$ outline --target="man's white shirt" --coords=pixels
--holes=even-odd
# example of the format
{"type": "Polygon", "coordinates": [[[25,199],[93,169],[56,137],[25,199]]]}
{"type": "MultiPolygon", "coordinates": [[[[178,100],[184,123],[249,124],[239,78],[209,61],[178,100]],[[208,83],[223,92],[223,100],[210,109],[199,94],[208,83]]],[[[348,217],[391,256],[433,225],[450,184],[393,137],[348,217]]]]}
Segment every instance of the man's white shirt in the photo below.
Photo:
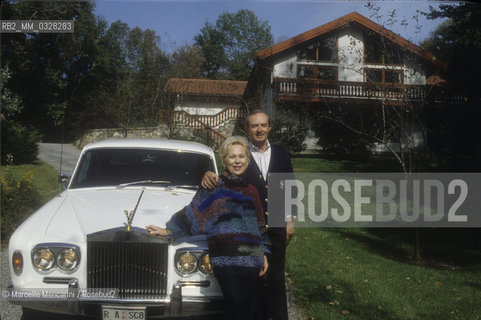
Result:
{"type": "Polygon", "coordinates": [[[271,147],[269,142],[268,140],[266,141],[267,145],[263,152],[262,151],[250,142],[248,146],[249,150],[253,157],[264,178],[264,180],[267,180],[267,174],[271,157],[271,147]]]}

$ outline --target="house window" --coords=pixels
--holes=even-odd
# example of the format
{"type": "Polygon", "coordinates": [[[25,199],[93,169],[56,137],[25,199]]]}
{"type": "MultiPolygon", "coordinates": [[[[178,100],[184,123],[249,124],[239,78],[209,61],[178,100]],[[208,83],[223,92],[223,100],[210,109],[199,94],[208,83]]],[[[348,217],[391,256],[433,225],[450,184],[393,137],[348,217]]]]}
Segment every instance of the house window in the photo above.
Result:
{"type": "Polygon", "coordinates": [[[328,62],[336,62],[337,60],[337,41],[336,37],[330,37],[325,39],[319,43],[317,60],[319,61],[328,62]]]}
{"type": "Polygon", "coordinates": [[[338,68],[333,66],[318,66],[317,69],[317,77],[318,79],[329,80],[337,81],[338,77],[338,68]]]}
{"type": "Polygon", "coordinates": [[[314,77],[314,70],[313,66],[298,66],[298,78],[300,78],[305,79],[305,78],[309,79],[313,79],[314,77]]]}
{"type": "Polygon", "coordinates": [[[403,84],[404,80],[403,75],[403,70],[381,69],[375,69],[365,68],[365,76],[366,82],[380,83],[403,84]]]}
{"type": "Polygon", "coordinates": [[[385,82],[388,83],[393,83],[402,84],[403,82],[403,75],[402,71],[396,70],[385,70],[385,82]]]}
{"type": "Polygon", "coordinates": [[[384,51],[381,44],[379,37],[367,34],[364,38],[364,57],[365,63],[378,64],[382,64],[384,63],[383,59],[383,55],[384,51]]]}
{"type": "Polygon", "coordinates": [[[310,45],[306,47],[300,48],[297,53],[297,59],[300,60],[321,61],[326,62],[337,62],[337,38],[333,36],[321,39],[317,42],[310,45]]]}
{"type": "Polygon", "coordinates": [[[298,60],[316,60],[316,48],[314,45],[310,45],[310,46],[303,48],[299,49],[297,55],[298,60]]]}
{"type": "Polygon", "coordinates": [[[382,76],[383,71],[379,69],[365,69],[365,76],[366,82],[379,83],[383,82],[382,79],[383,79],[382,76]]]}
{"type": "Polygon", "coordinates": [[[366,34],[364,38],[364,59],[365,63],[370,64],[403,65],[403,58],[406,54],[406,50],[398,45],[378,35],[366,34]]]}
{"type": "Polygon", "coordinates": [[[330,80],[337,81],[338,77],[338,68],[335,66],[324,66],[302,65],[298,65],[297,77],[301,79],[315,79],[330,80]]]}

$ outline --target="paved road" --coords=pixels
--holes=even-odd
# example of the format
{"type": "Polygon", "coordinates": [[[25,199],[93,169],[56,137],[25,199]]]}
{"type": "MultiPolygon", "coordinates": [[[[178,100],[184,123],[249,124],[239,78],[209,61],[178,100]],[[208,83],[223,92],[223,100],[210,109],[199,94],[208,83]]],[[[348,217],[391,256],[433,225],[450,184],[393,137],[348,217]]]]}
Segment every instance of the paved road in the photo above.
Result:
{"type": "MultiPolygon", "coordinates": [[[[59,172],[62,171],[62,173],[72,174],[81,151],[69,143],[64,145],[47,143],[41,143],[40,146],[39,159],[49,164],[59,172]],[[62,156],[62,164],[60,169],[60,159],[62,156]]],[[[1,296],[1,292],[0,293],[0,319],[7,320],[20,320],[22,317],[22,312],[21,307],[12,305],[6,302],[1,296]]],[[[7,250],[4,250],[0,256],[0,292],[5,288],[11,284],[10,280],[7,253],[7,250]]],[[[299,320],[301,319],[294,304],[293,298],[291,292],[292,288],[289,282],[287,282],[288,292],[288,298],[289,320],[299,320]]],[[[68,317],[64,319],[76,320],[79,318],[68,317]]],[[[65,320],[60,318],[56,320],[65,320]]],[[[52,319],[44,319],[47,320],[54,320],[52,319]]]]}
{"type": "Polygon", "coordinates": [[[81,151],[71,144],[67,144],[43,143],[39,143],[39,159],[47,163],[56,169],[60,173],[72,174],[75,167],[81,151]],[[59,162],[62,160],[62,163],[59,162]]]}

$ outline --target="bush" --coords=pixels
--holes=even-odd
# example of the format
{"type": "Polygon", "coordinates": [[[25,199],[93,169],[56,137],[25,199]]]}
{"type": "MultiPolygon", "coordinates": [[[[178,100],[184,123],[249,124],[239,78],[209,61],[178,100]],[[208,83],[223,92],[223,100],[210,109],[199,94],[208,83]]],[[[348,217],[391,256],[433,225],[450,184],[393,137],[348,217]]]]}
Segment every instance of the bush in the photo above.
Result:
{"type": "Polygon", "coordinates": [[[284,147],[290,154],[298,153],[306,149],[306,145],[304,142],[307,132],[307,127],[305,123],[294,119],[289,113],[283,113],[277,116],[272,122],[272,129],[269,136],[269,140],[284,147]]]}
{"type": "Polygon", "coordinates": [[[2,120],[2,125],[1,134],[2,138],[1,143],[1,161],[2,165],[23,164],[30,164],[37,160],[37,158],[39,151],[38,143],[41,139],[41,136],[37,130],[32,128],[28,128],[12,120],[2,120]]]}
{"type": "Polygon", "coordinates": [[[34,174],[33,170],[28,171],[19,178],[16,178],[8,169],[0,176],[1,208],[1,239],[7,239],[22,222],[42,204],[41,197],[37,190],[33,188],[32,181],[34,174]]]}
{"type": "Polygon", "coordinates": [[[193,133],[193,138],[190,140],[204,144],[214,149],[214,151],[217,147],[212,136],[212,135],[208,129],[195,129],[193,133]]]}

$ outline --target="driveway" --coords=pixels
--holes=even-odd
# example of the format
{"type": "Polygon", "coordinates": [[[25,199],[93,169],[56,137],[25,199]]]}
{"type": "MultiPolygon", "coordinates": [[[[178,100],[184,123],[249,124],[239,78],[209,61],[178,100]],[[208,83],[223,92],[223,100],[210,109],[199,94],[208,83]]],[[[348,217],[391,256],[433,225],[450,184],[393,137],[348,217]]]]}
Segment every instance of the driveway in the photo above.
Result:
{"type": "Polygon", "coordinates": [[[42,143],[41,143],[39,145],[39,154],[38,158],[43,161],[47,163],[56,169],[60,173],[72,174],[75,167],[77,163],[81,150],[80,150],[71,144],[42,143]]]}

